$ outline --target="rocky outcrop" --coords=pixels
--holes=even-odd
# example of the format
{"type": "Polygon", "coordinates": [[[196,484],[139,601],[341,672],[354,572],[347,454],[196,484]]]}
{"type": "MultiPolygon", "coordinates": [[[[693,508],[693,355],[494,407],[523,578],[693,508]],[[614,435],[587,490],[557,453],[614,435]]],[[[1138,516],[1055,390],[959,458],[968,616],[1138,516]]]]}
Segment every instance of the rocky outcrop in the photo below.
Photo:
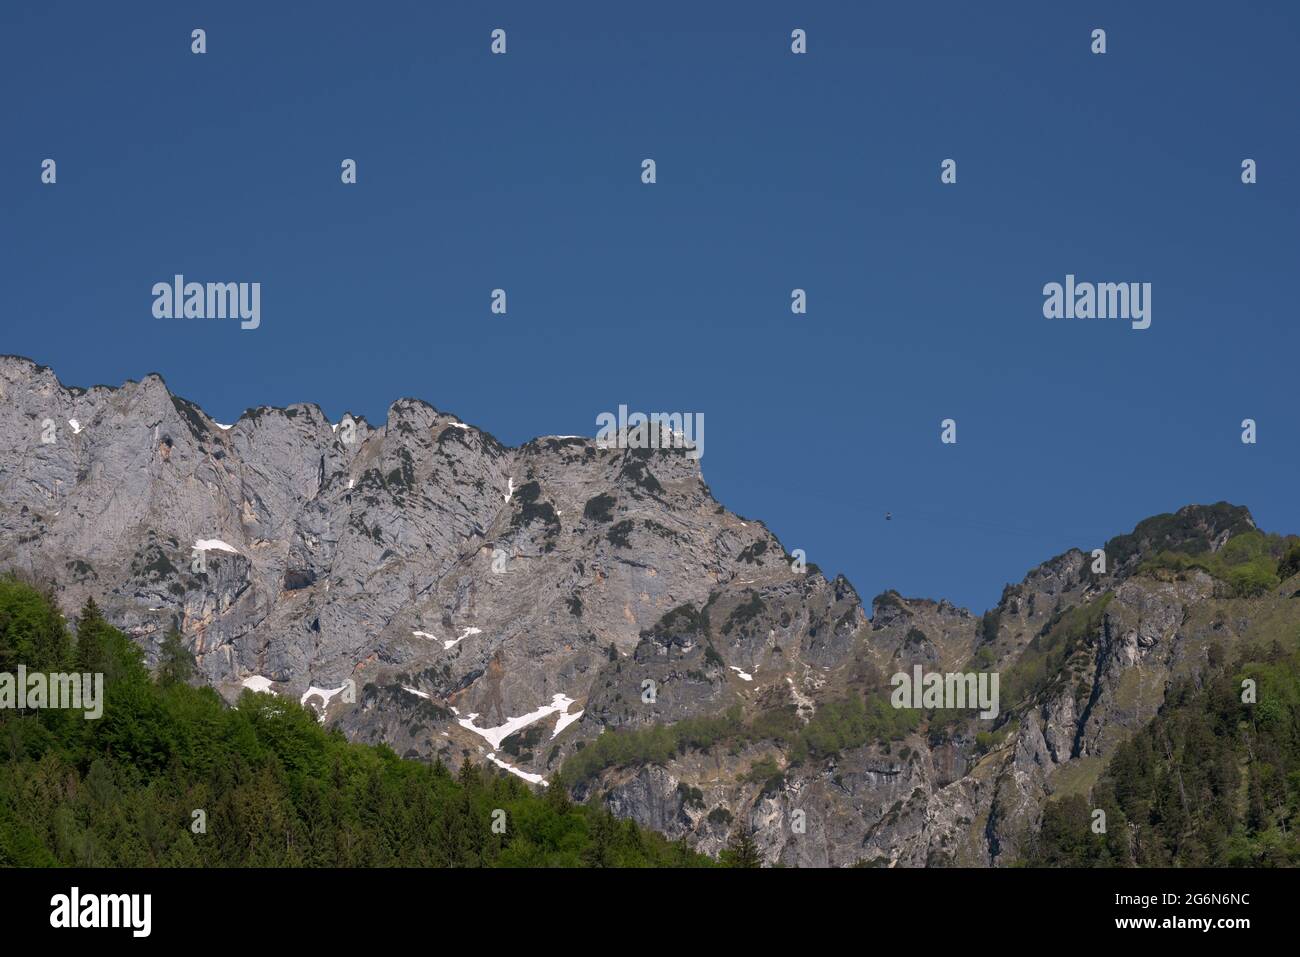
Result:
{"type": "Polygon", "coordinates": [[[1163,578],[1144,571],[1143,560],[1164,550],[1211,551],[1255,525],[1245,510],[1221,504],[1156,517],[1106,544],[1108,570],[1074,549],[1032,570],[981,617],[949,604],[884,592],[866,606],[848,581],[802,567],[761,524],[735,515],[714,500],[696,462],[679,449],[604,448],[581,437],[542,437],[515,449],[417,399],[395,401],[382,425],[351,416],[333,423],[314,405],[250,409],[234,424],[218,424],[154,375],[116,387],[71,388],[28,359],[0,360],[0,567],[52,583],[67,615],[91,597],[153,657],[167,628],[179,628],[207,681],[233,701],[247,686],[304,701],[354,739],[386,743],[408,758],[479,761],[548,785],[562,767],[580,771],[573,793],[711,853],[722,849],[733,827],[748,827],[767,861],[795,866],[997,864],[1017,861],[1052,796],[1085,791],[1118,744],[1153,716],[1172,678],[1198,670],[1213,642],[1246,640],[1256,620],[1293,613],[1284,589],[1239,607],[1201,570],[1163,578]],[[999,715],[981,719],[974,710],[895,709],[889,678],[922,670],[1000,675],[999,715]]]}

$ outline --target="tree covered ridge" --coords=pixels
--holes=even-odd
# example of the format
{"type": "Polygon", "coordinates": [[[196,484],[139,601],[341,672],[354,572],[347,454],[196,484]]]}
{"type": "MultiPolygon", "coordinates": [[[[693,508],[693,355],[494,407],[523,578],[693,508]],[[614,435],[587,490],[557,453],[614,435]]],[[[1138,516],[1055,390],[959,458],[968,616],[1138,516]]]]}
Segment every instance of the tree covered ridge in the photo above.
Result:
{"type": "Polygon", "coordinates": [[[1043,866],[1300,866],[1300,653],[1275,641],[1268,647],[1248,645],[1230,662],[1221,647],[1211,646],[1208,672],[1198,681],[1188,677],[1172,685],[1158,715],[1115,753],[1088,799],[1079,794],[1047,803],[1034,849],[1025,863],[1043,866]],[[1096,833],[1092,827],[1096,810],[1105,811],[1105,833],[1096,833]],[[1254,700],[1243,701],[1243,682],[1254,682],[1254,700]]]}
{"type": "MultiPolygon", "coordinates": [[[[1056,866],[1300,866],[1300,648],[1300,632],[1290,623],[1275,638],[1250,641],[1228,652],[1220,642],[1211,645],[1203,672],[1171,683],[1157,716],[1115,751],[1089,796],[1073,795],[1046,803],[1040,829],[1023,864],[1056,866]],[[1098,834],[1092,825],[1097,811],[1105,812],[1106,832],[1098,834]]],[[[1218,550],[1161,551],[1140,563],[1138,571],[1157,578],[1180,577],[1193,570],[1206,572],[1222,584],[1217,593],[1228,599],[1251,599],[1280,587],[1284,602],[1300,599],[1292,581],[1300,571],[1300,544],[1295,536],[1268,535],[1252,528],[1234,535],[1218,550]]]]}
{"type": "Polygon", "coordinates": [[[0,671],[97,671],[105,674],[105,712],[100,720],[85,720],[81,712],[56,710],[0,711],[0,865],[117,867],[382,866],[441,867],[518,866],[698,866],[712,863],[683,844],[569,800],[561,781],[539,796],[517,778],[484,771],[468,761],[455,777],[442,765],[403,760],[387,747],[349,743],[292,700],[246,691],[232,709],[211,689],[188,685],[194,663],[174,630],[163,643],[158,669],[150,675],[134,642],[106,622],[91,600],[70,634],[51,596],[13,579],[0,579],[0,671]],[[202,831],[194,811],[204,811],[202,831]]]}

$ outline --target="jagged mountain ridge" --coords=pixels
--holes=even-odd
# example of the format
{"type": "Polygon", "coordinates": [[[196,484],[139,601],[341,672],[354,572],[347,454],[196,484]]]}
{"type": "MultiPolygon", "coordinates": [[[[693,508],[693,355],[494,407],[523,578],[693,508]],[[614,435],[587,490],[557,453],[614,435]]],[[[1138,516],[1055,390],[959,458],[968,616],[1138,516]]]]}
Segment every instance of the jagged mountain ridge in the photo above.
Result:
{"type": "Polygon", "coordinates": [[[393,402],[382,429],[357,420],[355,444],[347,445],[316,405],[251,409],[229,428],[220,425],[153,376],[118,387],[64,388],[50,370],[20,357],[0,359],[3,563],[58,583],[65,608],[95,594],[118,623],[150,649],[173,621],[193,641],[201,672],[218,687],[260,675],[282,694],[336,688],[346,678],[376,665],[423,667],[453,659],[457,667],[438,676],[436,691],[485,723],[498,724],[574,690],[566,682],[604,660],[610,643],[628,653],[644,629],[677,604],[707,600],[710,587],[736,574],[729,566],[737,552],[770,550],[751,567],[775,566],[779,547],[763,527],[739,520],[714,502],[695,462],[678,452],[597,449],[591,439],[542,437],[515,450],[416,399],[393,402]],[[210,543],[202,576],[189,570],[195,543],[210,543]],[[56,426],[56,442],[41,443],[42,422],[56,426]],[[505,559],[502,573],[492,572],[498,550],[505,559]]]}
{"type": "MultiPolygon", "coordinates": [[[[1155,518],[1107,544],[1109,573],[1095,576],[1085,553],[1074,549],[1034,569],[983,619],[945,603],[878,595],[869,614],[847,580],[797,573],[774,535],[715,502],[696,463],[678,450],[599,449],[591,438],[543,437],[514,449],[417,399],[394,402],[382,427],[358,419],[351,444],[315,405],[253,409],[228,428],[169,391],[160,377],[86,390],[64,387],[49,369],[18,357],[2,357],[0,371],[0,564],[53,582],[69,615],[90,595],[152,655],[170,624],[182,630],[205,678],[232,698],[248,686],[311,701],[354,739],[387,743],[408,756],[495,762],[533,781],[551,778],[562,765],[580,772],[576,793],[715,853],[738,817],[754,831],[768,861],[808,865],[1014,862],[1049,797],[1085,786],[1117,743],[1156,713],[1169,677],[1197,667],[1212,637],[1249,633],[1250,624],[1196,618],[1220,601],[1216,580],[1199,570],[1166,581],[1136,573],[1145,559],[1164,550],[1213,551],[1255,526],[1247,511],[1222,504],[1155,518]],[[890,716],[855,720],[854,702],[875,702],[887,674],[913,666],[1015,671],[1038,661],[1035,643],[1072,650],[1040,663],[1044,673],[992,728],[969,720],[888,727],[887,739],[869,738],[890,716]],[[723,714],[732,723],[672,748],[611,761],[606,753],[656,726],[688,727],[723,714]],[[191,569],[195,543],[206,543],[204,571],[191,569]],[[354,703],[335,693],[350,677],[359,691],[354,703]]],[[[1281,587],[1269,597],[1269,615],[1295,613],[1281,587]]]]}

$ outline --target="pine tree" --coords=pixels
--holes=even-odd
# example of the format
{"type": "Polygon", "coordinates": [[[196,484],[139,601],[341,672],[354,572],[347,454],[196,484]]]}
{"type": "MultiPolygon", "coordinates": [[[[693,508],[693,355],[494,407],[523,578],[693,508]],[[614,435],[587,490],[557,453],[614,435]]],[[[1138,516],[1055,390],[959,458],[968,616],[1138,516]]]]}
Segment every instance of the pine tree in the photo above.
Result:
{"type": "Polygon", "coordinates": [[[77,623],[74,660],[75,666],[79,671],[93,673],[106,671],[106,651],[104,647],[104,629],[108,627],[93,597],[87,599],[81,610],[77,623]]]}
{"type": "Polygon", "coordinates": [[[458,772],[457,780],[460,785],[468,791],[475,791],[480,787],[482,780],[478,767],[466,755],[458,772]]]}
{"type": "Polygon", "coordinates": [[[720,855],[720,859],[724,866],[735,868],[762,868],[762,862],[756,845],[751,834],[739,821],[729,838],[727,846],[720,855]]]}
{"type": "Polygon", "coordinates": [[[193,676],[195,669],[195,662],[177,629],[173,626],[167,633],[160,647],[157,673],[159,684],[166,685],[188,682],[193,676]]]}
{"type": "Polygon", "coordinates": [[[12,671],[21,663],[31,670],[60,671],[67,666],[70,655],[69,637],[64,622],[50,591],[36,589],[11,578],[0,578],[0,649],[0,671],[12,671]]]}
{"type": "Polygon", "coordinates": [[[617,823],[608,808],[597,813],[591,827],[589,844],[583,854],[583,866],[597,868],[607,868],[615,865],[614,851],[617,834],[617,823]]]}
{"type": "Polygon", "coordinates": [[[557,772],[550,781],[545,793],[545,805],[559,815],[567,814],[572,806],[568,792],[567,783],[561,771],[557,772]]]}

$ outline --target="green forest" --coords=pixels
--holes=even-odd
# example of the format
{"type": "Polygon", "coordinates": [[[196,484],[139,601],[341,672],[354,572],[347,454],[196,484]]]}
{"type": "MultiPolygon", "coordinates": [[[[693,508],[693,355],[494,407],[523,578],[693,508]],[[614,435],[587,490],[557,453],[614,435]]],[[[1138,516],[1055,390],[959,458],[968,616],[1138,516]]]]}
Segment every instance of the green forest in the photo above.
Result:
{"type": "MultiPolygon", "coordinates": [[[[80,710],[0,710],[0,866],[164,867],[613,867],[708,866],[715,862],[655,833],[569,800],[564,786],[554,784],[540,795],[520,780],[466,763],[454,777],[444,766],[400,759],[391,749],[350,743],[295,702],[247,690],[232,708],[211,689],[191,686],[193,662],[174,630],[163,643],[158,667],[150,674],[137,646],[87,603],[71,632],[50,596],[22,582],[0,578],[0,671],[101,672],[106,676],[103,717],[88,721],[80,710]]],[[[723,853],[724,864],[757,866],[750,841],[737,840],[738,852],[723,853]]]]}
{"type": "Polygon", "coordinates": [[[1274,643],[1247,645],[1230,661],[1220,647],[1211,647],[1208,673],[1197,682],[1187,678],[1172,686],[1157,717],[1118,749],[1087,800],[1081,794],[1047,803],[1035,848],[1026,863],[1039,866],[1178,866],[1287,867],[1300,865],[1300,654],[1274,643]],[[1093,813],[1105,811],[1105,833],[1093,833],[1093,813]],[[1246,681],[1254,682],[1254,701],[1243,701],[1246,681]]]}

